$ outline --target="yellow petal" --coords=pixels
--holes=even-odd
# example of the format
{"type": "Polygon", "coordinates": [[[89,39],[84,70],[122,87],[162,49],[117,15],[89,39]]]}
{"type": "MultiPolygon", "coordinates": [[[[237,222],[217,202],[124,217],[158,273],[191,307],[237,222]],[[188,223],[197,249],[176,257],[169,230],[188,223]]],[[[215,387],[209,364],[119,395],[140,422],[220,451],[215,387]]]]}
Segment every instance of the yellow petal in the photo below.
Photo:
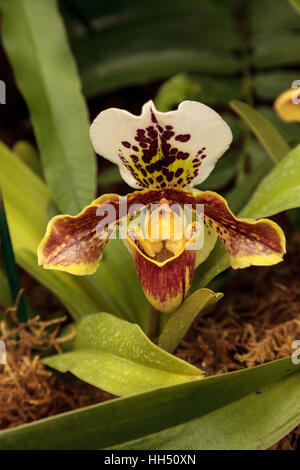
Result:
{"type": "Polygon", "coordinates": [[[278,115],[283,121],[290,122],[300,122],[300,87],[296,88],[292,88],[282,93],[276,100],[274,104],[274,107],[278,115]]]}

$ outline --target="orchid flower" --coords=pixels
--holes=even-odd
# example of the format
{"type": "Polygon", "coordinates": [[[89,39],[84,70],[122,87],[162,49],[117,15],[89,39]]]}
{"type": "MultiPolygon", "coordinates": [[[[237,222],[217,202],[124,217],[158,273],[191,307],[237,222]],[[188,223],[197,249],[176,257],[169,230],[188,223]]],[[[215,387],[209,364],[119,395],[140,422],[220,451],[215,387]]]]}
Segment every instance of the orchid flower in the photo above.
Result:
{"type": "Polygon", "coordinates": [[[39,264],[48,269],[56,269],[79,275],[91,274],[95,272],[108,239],[129,219],[129,225],[126,229],[126,237],[143,290],[150,303],[159,311],[172,312],[183,302],[191,284],[195,267],[207,258],[219,236],[225,247],[233,268],[244,268],[251,265],[271,265],[280,262],[285,252],[285,240],[283,232],[275,222],[265,219],[257,221],[236,218],[230,210],[224,198],[212,191],[201,191],[192,188],[205,180],[213,169],[217,161],[228,148],[232,140],[230,128],[214,110],[199,102],[183,101],[177,110],[164,113],[158,111],[150,100],[144,105],[140,117],[123,110],[112,108],[101,112],[91,125],[90,135],[95,151],[118,166],[122,177],[130,186],[139,190],[122,197],[115,194],[106,194],[93,201],[76,216],[62,215],[56,216],[49,222],[46,233],[38,248],[39,264]],[[198,207],[204,207],[202,214],[203,225],[192,219],[181,236],[176,236],[185,223],[182,215],[171,208],[174,203],[181,207],[187,204],[193,214],[197,214],[198,207]],[[154,204],[156,208],[145,217],[142,228],[135,224],[135,214],[129,212],[133,206],[140,205],[147,207],[154,204]],[[148,231],[149,219],[157,230],[157,235],[154,239],[148,231]],[[202,234],[204,241],[203,245],[195,249],[193,244],[202,234]],[[107,205],[114,207],[115,217],[107,217],[107,205]],[[122,209],[126,202],[127,212],[122,209]]]}
{"type": "Polygon", "coordinates": [[[276,100],[274,104],[274,108],[278,115],[283,121],[288,122],[300,122],[300,82],[295,80],[294,84],[295,86],[283,92],[276,100]]]}

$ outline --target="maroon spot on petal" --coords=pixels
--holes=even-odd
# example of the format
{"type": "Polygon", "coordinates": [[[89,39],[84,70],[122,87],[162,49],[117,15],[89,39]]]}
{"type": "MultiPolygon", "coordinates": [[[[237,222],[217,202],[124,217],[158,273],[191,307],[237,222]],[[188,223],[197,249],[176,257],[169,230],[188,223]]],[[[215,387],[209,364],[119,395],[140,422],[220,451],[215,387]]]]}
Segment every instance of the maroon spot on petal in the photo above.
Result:
{"type": "Polygon", "coordinates": [[[201,156],[201,159],[205,159],[207,156],[208,155],[204,154],[201,156]]]}
{"type": "Polygon", "coordinates": [[[131,144],[127,141],[123,141],[121,142],[124,147],[129,148],[131,147],[131,144]]]}
{"type": "Polygon", "coordinates": [[[163,173],[166,177],[167,181],[171,182],[174,176],[174,172],[173,171],[169,171],[167,168],[163,168],[162,171],[163,173]]]}
{"type": "Polygon", "coordinates": [[[180,151],[179,153],[178,151],[177,158],[180,159],[185,160],[189,157],[189,153],[180,151]]]}
{"type": "Polygon", "coordinates": [[[173,128],[173,126],[171,125],[166,125],[166,129],[168,130],[172,130],[173,128]]]}
{"type": "Polygon", "coordinates": [[[178,168],[175,173],[175,177],[177,178],[182,175],[183,171],[183,168],[178,168]]]}
{"type": "Polygon", "coordinates": [[[129,156],[131,157],[131,158],[135,163],[138,162],[138,157],[134,154],[133,154],[129,156]]]}
{"type": "Polygon", "coordinates": [[[160,175],[156,177],[156,181],[159,183],[161,183],[163,179],[162,175],[160,175]]]}
{"type": "Polygon", "coordinates": [[[179,178],[177,182],[178,185],[182,184],[183,180],[182,178],[179,178]]]}
{"type": "Polygon", "coordinates": [[[136,146],[132,146],[132,150],[136,151],[137,153],[139,150],[140,149],[136,146]]]}
{"type": "Polygon", "coordinates": [[[165,131],[162,133],[162,137],[167,140],[169,140],[176,134],[172,131],[165,131]]]}
{"type": "Polygon", "coordinates": [[[140,168],[142,169],[140,170],[143,176],[146,177],[147,175],[147,173],[145,169],[144,168],[140,168]]]}
{"type": "Polygon", "coordinates": [[[147,132],[148,136],[152,139],[156,139],[158,135],[158,133],[154,128],[153,126],[149,126],[148,128],[147,126],[147,132]]]}
{"type": "Polygon", "coordinates": [[[191,134],[180,134],[175,137],[175,140],[182,142],[186,142],[190,140],[191,136],[191,134]]]}
{"type": "Polygon", "coordinates": [[[158,123],[157,119],[151,107],[151,121],[154,123],[158,123]]]}
{"type": "Polygon", "coordinates": [[[164,166],[168,166],[172,164],[173,162],[174,164],[175,158],[176,160],[175,156],[168,155],[164,160],[163,162],[164,166]]]}

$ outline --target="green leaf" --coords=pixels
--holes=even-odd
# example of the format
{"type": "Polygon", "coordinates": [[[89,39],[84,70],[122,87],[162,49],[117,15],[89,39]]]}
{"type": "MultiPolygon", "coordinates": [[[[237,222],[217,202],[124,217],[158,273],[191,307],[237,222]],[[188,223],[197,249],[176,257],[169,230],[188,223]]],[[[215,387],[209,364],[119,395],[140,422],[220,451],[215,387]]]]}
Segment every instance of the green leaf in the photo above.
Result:
{"type": "Polygon", "coordinates": [[[80,84],[62,21],[58,12],[55,0],[42,1],[36,0],[10,0],[9,2],[1,0],[0,5],[2,12],[2,31],[4,48],[13,66],[17,83],[29,107],[33,125],[40,150],[44,174],[60,211],[72,214],[77,213],[95,197],[96,170],[95,157],[88,137],[88,119],[86,107],[80,89],[80,84]]]}
{"type": "Polygon", "coordinates": [[[101,172],[100,173],[98,177],[98,183],[99,185],[103,185],[115,183],[120,183],[124,182],[120,174],[119,168],[115,165],[109,167],[101,172]]]}
{"type": "Polygon", "coordinates": [[[265,32],[274,32],[282,30],[292,30],[299,27],[299,20],[290,7],[287,0],[280,0],[275,3],[274,0],[252,0],[249,4],[249,17],[251,30],[256,33],[265,32]]]}
{"type": "Polygon", "coordinates": [[[249,200],[259,183],[268,173],[274,167],[274,163],[268,156],[265,150],[257,140],[249,139],[247,145],[246,152],[250,158],[251,171],[249,173],[245,173],[239,180],[235,187],[227,192],[226,191],[225,197],[229,206],[234,213],[238,213],[249,200]]]}
{"type": "Polygon", "coordinates": [[[141,446],[139,441],[129,442],[133,440],[148,439],[142,447],[146,449],[153,448],[159,438],[161,449],[163,445],[162,439],[165,433],[168,448],[192,449],[214,448],[213,434],[217,437],[217,445],[226,448],[250,448],[254,445],[267,448],[289,432],[300,421],[299,416],[300,365],[293,365],[290,357],[256,367],[167,387],[133,396],[114,400],[73,411],[0,432],[0,449],[97,449],[141,446]],[[178,433],[172,436],[172,429],[177,429],[178,433]],[[187,446],[187,439],[190,434],[192,439],[187,446]],[[222,433],[217,432],[220,425],[222,433]]]}
{"type": "Polygon", "coordinates": [[[186,449],[195,450],[199,449],[204,450],[263,450],[268,448],[299,424],[300,420],[300,374],[298,373],[284,379],[271,385],[261,388],[259,392],[250,394],[235,402],[193,421],[175,426],[153,434],[112,448],[123,449],[179,450],[186,449]]]}
{"type": "Polygon", "coordinates": [[[72,351],[42,359],[45,364],[62,372],[70,371],[80,379],[115,395],[124,396],[143,392],[168,385],[175,384],[199,378],[202,374],[200,370],[162,350],[151,342],[138,326],[115,317],[106,313],[101,313],[84,317],[77,326],[77,331],[72,351]]]}
{"type": "Polygon", "coordinates": [[[193,49],[176,48],[178,49],[164,49],[160,51],[150,52],[138,52],[116,58],[107,58],[105,62],[97,63],[83,69],[81,75],[83,83],[83,89],[88,98],[104,92],[141,83],[150,80],[157,80],[166,78],[182,71],[182,70],[215,73],[222,73],[230,74],[235,73],[238,69],[238,64],[234,58],[225,54],[221,56],[217,52],[193,49]]]}
{"type": "Polygon", "coordinates": [[[300,0],[289,0],[289,2],[294,9],[299,15],[300,13],[300,0]]]}
{"type": "MultiPolygon", "coordinates": [[[[237,36],[231,6],[205,0],[201,2],[194,0],[187,2],[176,0],[164,2],[153,0],[150,5],[147,1],[133,0],[128,8],[125,2],[107,3],[104,10],[102,5],[95,8],[93,15],[84,21],[87,25],[86,32],[78,27],[78,22],[68,16],[68,24],[72,47],[80,68],[84,89],[87,96],[94,96],[105,91],[132,85],[147,81],[169,77],[177,73],[198,71],[222,75],[235,73],[239,68],[239,63],[235,55],[237,44],[237,36]],[[223,41],[218,41],[220,35],[223,41]]],[[[86,5],[81,5],[81,14],[85,19],[87,15],[86,5]]]]}
{"type": "Polygon", "coordinates": [[[19,141],[13,146],[12,150],[19,158],[33,170],[36,174],[42,178],[43,178],[43,174],[40,160],[39,159],[38,155],[35,149],[29,142],[25,141],[19,141]]]}
{"type": "Polygon", "coordinates": [[[289,123],[285,122],[280,119],[272,108],[266,106],[262,106],[258,108],[259,113],[263,115],[269,121],[270,121],[273,126],[277,128],[280,133],[283,137],[292,147],[300,143],[300,139],[299,124],[297,123],[289,123]]]}
{"type": "MultiPolygon", "coordinates": [[[[265,32],[252,37],[253,56],[252,63],[255,68],[260,69],[287,66],[296,67],[299,61],[300,49],[300,45],[298,40],[299,30],[289,31],[280,30],[269,33],[265,32]]],[[[295,18],[298,22],[298,29],[299,27],[299,19],[295,14],[295,18]]]]}
{"type": "Polygon", "coordinates": [[[206,103],[207,104],[226,103],[240,94],[240,78],[218,78],[202,74],[199,76],[184,74],[183,73],[174,76],[165,82],[163,84],[159,89],[155,99],[156,106],[161,111],[168,111],[184,100],[194,100],[206,103]]]}
{"type": "Polygon", "coordinates": [[[48,271],[38,265],[36,253],[32,253],[31,251],[24,249],[18,249],[16,252],[16,256],[18,264],[33,277],[55,294],[67,308],[75,321],[79,321],[83,316],[96,312],[100,305],[107,306],[113,311],[110,304],[100,297],[96,299],[90,295],[83,279],[75,277],[66,273],[55,271],[48,271]]]}
{"type": "Polygon", "coordinates": [[[253,85],[255,89],[255,93],[261,98],[271,100],[275,100],[281,93],[290,88],[292,83],[298,75],[298,71],[296,70],[290,71],[292,70],[280,70],[278,71],[271,71],[261,72],[254,75],[253,79],[253,85]]]}
{"type": "Polygon", "coordinates": [[[166,112],[170,110],[175,106],[182,101],[187,100],[197,100],[198,96],[202,89],[199,79],[195,80],[194,78],[187,74],[181,73],[174,76],[164,82],[160,87],[155,98],[155,104],[157,109],[162,112],[166,112]]]}
{"type": "Polygon", "coordinates": [[[8,282],[7,277],[4,271],[0,265],[0,308],[3,306],[7,307],[7,306],[11,305],[12,302],[11,295],[8,282]]]}
{"type": "Polygon", "coordinates": [[[213,305],[224,296],[222,293],[215,293],[208,289],[200,289],[186,299],[184,303],[172,314],[166,323],[160,336],[158,342],[158,346],[167,351],[173,353],[197,316],[201,312],[208,307],[213,305]]]}
{"type": "Polygon", "coordinates": [[[197,186],[197,189],[204,190],[215,190],[224,186],[232,179],[233,179],[236,172],[236,167],[239,160],[239,155],[234,152],[230,152],[219,159],[213,171],[204,182],[197,186]]]}
{"type": "Polygon", "coordinates": [[[276,129],[262,116],[250,106],[247,104],[236,100],[230,101],[230,106],[243,120],[256,136],[268,153],[275,163],[281,160],[290,150],[289,146],[276,129]]]}
{"type": "Polygon", "coordinates": [[[128,320],[139,324],[147,334],[149,327],[150,306],[148,301],[145,296],[138,278],[132,257],[122,240],[116,239],[112,239],[108,244],[103,254],[103,258],[99,264],[97,271],[89,280],[96,290],[100,287],[102,291],[106,293],[111,303],[115,306],[115,310],[119,312],[120,316],[128,320]]]}
{"type": "Polygon", "coordinates": [[[260,184],[249,202],[243,209],[240,214],[243,217],[256,217],[254,218],[268,217],[275,214],[292,208],[299,207],[300,203],[300,145],[298,145],[266,176],[260,184]]]}

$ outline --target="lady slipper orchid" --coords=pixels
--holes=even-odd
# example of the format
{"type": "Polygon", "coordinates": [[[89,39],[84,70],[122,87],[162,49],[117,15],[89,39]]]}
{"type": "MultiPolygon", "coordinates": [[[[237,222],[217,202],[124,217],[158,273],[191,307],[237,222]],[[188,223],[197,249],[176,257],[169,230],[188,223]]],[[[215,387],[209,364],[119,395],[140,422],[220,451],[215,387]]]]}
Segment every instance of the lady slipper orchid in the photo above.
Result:
{"type": "Polygon", "coordinates": [[[141,284],[150,303],[159,311],[171,312],[181,304],[191,284],[195,267],[207,257],[215,244],[217,237],[221,239],[227,251],[233,268],[244,268],[250,265],[271,265],[281,261],[285,250],[285,240],[283,232],[277,224],[267,218],[257,221],[236,218],[230,210],[224,198],[212,191],[201,191],[192,188],[206,179],[223,153],[227,150],[232,140],[230,128],[215,111],[203,104],[191,101],[183,101],[177,110],[164,113],[157,111],[151,100],[144,105],[140,116],[132,115],[126,111],[112,108],[101,112],[92,123],[90,133],[95,151],[117,165],[124,180],[131,186],[140,190],[123,197],[113,194],[103,195],[82,210],[77,216],[61,215],[55,217],[49,222],[46,233],[38,248],[39,263],[47,269],[56,269],[79,275],[95,273],[105,245],[118,228],[127,239],[141,284]],[[138,217],[136,207],[142,207],[138,217]]]}

